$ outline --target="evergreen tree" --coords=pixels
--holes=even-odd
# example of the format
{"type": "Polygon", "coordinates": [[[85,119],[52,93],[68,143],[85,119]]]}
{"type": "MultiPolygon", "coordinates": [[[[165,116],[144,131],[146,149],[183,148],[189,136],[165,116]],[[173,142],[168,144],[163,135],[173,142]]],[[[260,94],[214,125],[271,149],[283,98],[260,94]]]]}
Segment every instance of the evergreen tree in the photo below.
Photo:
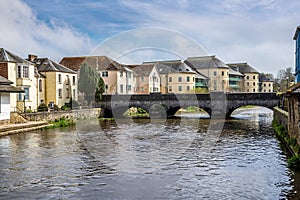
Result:
{"type": "Polygon", "coordinates": [[[96,70],[85,63],[84,62],[81,66],[80,70],[80,74],[78,82],[78,90],[83,93],[84,93],[85,98],[88,102],[89,105],[91,101],[96,100],[100,100],[100,98],[94,99],[98,96],[101,97],[102,93],[103,93],[105,88],[104,81],[96,70]]]}

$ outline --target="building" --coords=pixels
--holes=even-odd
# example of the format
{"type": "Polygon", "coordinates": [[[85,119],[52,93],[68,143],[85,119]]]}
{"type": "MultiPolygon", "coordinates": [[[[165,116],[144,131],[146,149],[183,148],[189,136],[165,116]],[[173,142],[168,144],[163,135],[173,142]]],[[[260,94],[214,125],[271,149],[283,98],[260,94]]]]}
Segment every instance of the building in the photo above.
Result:
{"type": "Polygon", "coordinates": [[[259,86],[259,72],[256,71],[253,67],[246,63],[234,63],[230,64],[226,64],[230,67],[243,74],[244,76],[244,92],[247,92],[256,93],[260,91],[259,86]]]}
{"type": "Polygon", "coordinates": [[[208,78],[199,72],[198,72],[193,69],[187,64],[180,60],[171,60],[167,61],[162,61],[146,62],[155,64],[158,70],[161,80],[161,91],[163,94],[168,93],[205,93],[208,91],[207,86],[207,82],[208,78]]]}
{"type": "Polygon", "coordinates": [[[38,85],[36,75],[36,70],[34,64],[31,62],[21,58],[18,56],[0,47],[0,75],[12,82],[12,85],[22,89],[26,92],[18,94],[14,93],[10,95],[10,111],[20,111],[29,110],[36,110],[38,106],[37,98],[38,92],[38,85]]]}
{"type": "Polygon", "coordinates": [[[0,76],[0,125],[7,124],[9,123],[10,119],[10,107],[11,109],[10,103],[10,99],[11,101],[10,95],[13,93],[22,93],[25,91],[21,89],[13,86],[12,87],[13,82],[10,81],[2,76],[0,76]]]}
{"type": "Polygon", "coordinates": [[[260,88],[260,92],[273,92],[274,88],[274,82],[273,75],[271,74],[265,74],[261,73],[259,76],[260,88]]]}
{"type": "Polygon", "coordinates": [[[37,99],[39,100],[39,104],[44,103],[52,108],[55,104],[59,107],[63,107],[66,103],[70,103],[72,99],[73,100],[78,101],[78,90],[77,92],[78,80],[77,73],[74,71],[64,66],[53,61],[48,58],[39,58],[30,54],[28,59],[36,65],[37,72],[38,88],[38,92],[37,99]]]}
{"type": "Polygon", "coordinates": [[[296,42],[295,53],[295,75],[296,75],[295,79],[296,83],[299,83],[300,81],[300,37],[299,35],[300,27],[299,25],[296,29],[296,31],[293,38],[296,42]]]}
{"type": "Polygon", "coordinates": [[[209,78],[208,85],[209,92],[210,91],[224,91],[228,92],[230,91],[229,84],[229,67],[222,61],[215,56],[204,56],[202,57],[190,57],[185,60],[185,63],[197,72],[204,75],[209,78]]]}
{"type": "Polygon", "coordinates": [[[137,94],[147,94],[155,92],[160,92],[161,90],[161,79],[159,75],[158,71],[155,64],[141,64],[143,65],[138,65],[132,68],[135,80],[135,89],[134,93],[137,94]]]}
{"type": "Polygon", "coordinates": [[[234,67],[230,67],[229,70],[229,84],[230,92],[244,92],[244,75],[238,71],[238,69],[234,67]]]}
{"type": "Polygon", "coordinates": [[[127,66],[119,63],[111,59],[106,56],[83,56],[79,57],[64,57],[59,63],[67,67],[72,70],[76,71],[79,76],[81,64],[85,63],[91,67],[95,68],[102,77],[106,87],[105,94],[134,94],[134,86],[135,84],[131,69],[127,66]]]}

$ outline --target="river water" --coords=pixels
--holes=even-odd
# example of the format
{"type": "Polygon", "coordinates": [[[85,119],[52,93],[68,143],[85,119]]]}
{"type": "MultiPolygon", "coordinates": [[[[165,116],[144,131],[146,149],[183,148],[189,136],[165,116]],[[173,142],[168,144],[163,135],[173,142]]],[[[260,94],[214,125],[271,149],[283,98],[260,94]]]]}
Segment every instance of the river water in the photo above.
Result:
{"type": "Polygon", "coordinates": [[[262,108],[238,109],[233,115],[233,119],[224,121],[220,120],[197,119],[195,115],[188,115],[179,119],[162,120],[158,119],[146,120],[123,120],[100,122],[95,120],[78,122],[76,127],[39,131],[8,136],[0,138],[0,199],[271,199],[298,199],[300,188],[300,175],[289,170],[287,166],[287,155],[274,134],[271,126],[272,118],[272,111],[262,108]]]}

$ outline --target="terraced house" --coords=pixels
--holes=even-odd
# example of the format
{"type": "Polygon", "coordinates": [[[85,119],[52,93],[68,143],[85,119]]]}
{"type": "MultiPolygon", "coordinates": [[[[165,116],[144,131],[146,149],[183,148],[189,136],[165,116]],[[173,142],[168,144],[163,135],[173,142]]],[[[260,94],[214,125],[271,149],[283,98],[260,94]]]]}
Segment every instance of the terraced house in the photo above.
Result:
{"type": "Polygon", "coordinates": [[[24,93],[17,94],[15,93],[10,95],[10,111],[36,110],[38,106],[38,100],[37,102],[38,92],[37,71],[33,63],[18,56],[3,48],[0,48],[0,75],[12,82],[11,86],[15,86],[24,90],[24,93]]]}
{"type": "Polygon", "coordinates": [[[135,81],[132,74],[132,70],[127,65],[123,65],[111,59],[106,56],[83,56],[79,57],[65,57],[59,62],[70,69],[76,71],[79,75],[80,68],[83,63],[85,63],[92,67],[96,69],[103,79],[106,88],[105,90],[105,94],[134,94],[134,89],[135,81]]]}
{"type": "Polygon", "coordinates": [[[260,73],[253,68],[253,67],[246,63],[233,63],[231,64],[226,64],[229,66],[235,69],[244,75],[244,92],[250,92],[255,93],[260,92],[259,83],[259,75],[260,73]]]}
{"type": "Polygon", "coordinates": [[[37,98],[39,102],[39,104],[44,103],[52,108],[55,104],[56,106],[61,107],[73,100],[77,101],[78,99],[77,83],[78,83],[77,73],[74,71],[62,65],[55,62],[48,58],[39,58],[33,55],[29,55],[28,60],[35,64],[38,73],[37,77],[38,81],[38,94],[37,98]]]}

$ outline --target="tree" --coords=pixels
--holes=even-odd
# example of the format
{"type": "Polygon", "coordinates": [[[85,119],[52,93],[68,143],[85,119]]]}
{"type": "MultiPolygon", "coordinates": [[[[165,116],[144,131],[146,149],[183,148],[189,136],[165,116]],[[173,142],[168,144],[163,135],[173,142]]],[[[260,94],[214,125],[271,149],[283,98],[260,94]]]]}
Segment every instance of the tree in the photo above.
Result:
{"type": "Polygon", "coordinates": [[[83,93],[84,93],[85,98],[88,102],[89,105],[92,100],[95,100],[95,98],[97,95],[101,97],[101,96],[104,91],[104,87],[105,87],[103,79],[100,76],[96,69],[89,66],[88,64],[84,63],[83,63],[80,68],[80,74],[78,82],[78,90],[83,93]]]}
{"type": "Polygon", "coordinates": [[[274,89],[277,91],[286,91],[289,86],[295,81],[295,77],[293,71],[291,67],[287,67],[289,68],[279,70],[277,75],[277,79],[275,81],[274,85],[274,89]]]}

